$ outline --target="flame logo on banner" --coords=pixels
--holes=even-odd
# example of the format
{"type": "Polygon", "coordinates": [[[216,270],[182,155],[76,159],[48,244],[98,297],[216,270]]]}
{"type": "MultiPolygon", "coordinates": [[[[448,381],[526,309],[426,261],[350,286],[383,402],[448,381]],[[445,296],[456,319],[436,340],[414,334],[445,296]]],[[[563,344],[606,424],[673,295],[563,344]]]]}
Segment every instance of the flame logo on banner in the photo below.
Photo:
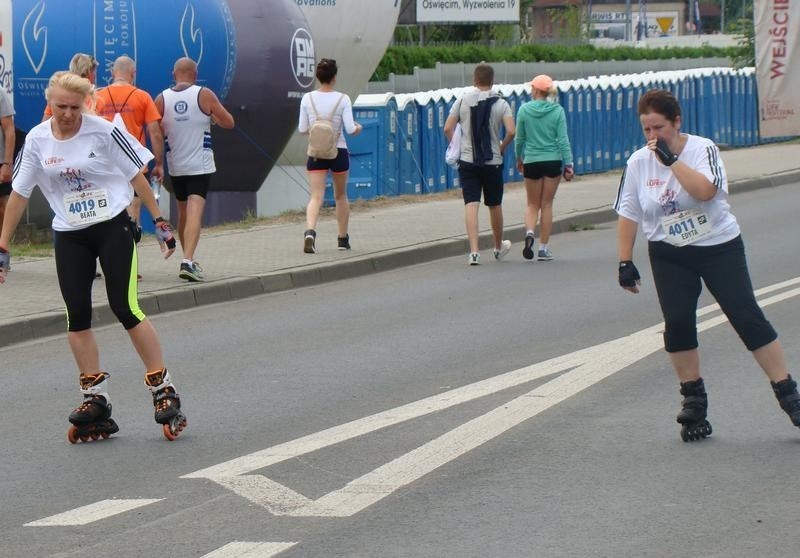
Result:
{"type": "Polygon", "coordinates": [[[38,75],[45,61],[47,55],[48,35],[47,27],[41,26],[41,20],[45,11],[45,2],[42,0],[33,7],[26,17],[23,23],[22,36],[23,49],[35,73],[38,75]],[[31,46],[28,42],[29,36],[32,42],[32,46],[39,46],[40,38],[43,34],[43,46],[41,46],[41,55],[38,62],[34,62],[34,57],[31,52],[31,46]],[[38,14],[36,12],[38,7],[38,14]]]}
{"type": "Polygon", "coordinates": [[[185,56],[192,59],[199,67],[203,54],[203,39],[202,28],[195,28],[195,18],[196,16],[194,8],[191,4],[187,3],[185,10],[181,19],[181,44],[185,56]],[[186,40],[188,36],[192,47],[195,52],[190,52],[186,40]],[[198,49],[198,41],[199,43],[199,52],[198,49]]]}

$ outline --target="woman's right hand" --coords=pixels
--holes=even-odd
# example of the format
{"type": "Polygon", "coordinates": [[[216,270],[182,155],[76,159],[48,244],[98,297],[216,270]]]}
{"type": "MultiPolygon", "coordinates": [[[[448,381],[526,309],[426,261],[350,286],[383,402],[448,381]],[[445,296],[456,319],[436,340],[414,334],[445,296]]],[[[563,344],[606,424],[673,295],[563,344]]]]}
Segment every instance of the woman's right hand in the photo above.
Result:
{"type": "Polygon", "coordinates": [[[563,176],[566,181],[571,181],[575,174],[573,165],[566,165],[563,172],[563,176]]]}

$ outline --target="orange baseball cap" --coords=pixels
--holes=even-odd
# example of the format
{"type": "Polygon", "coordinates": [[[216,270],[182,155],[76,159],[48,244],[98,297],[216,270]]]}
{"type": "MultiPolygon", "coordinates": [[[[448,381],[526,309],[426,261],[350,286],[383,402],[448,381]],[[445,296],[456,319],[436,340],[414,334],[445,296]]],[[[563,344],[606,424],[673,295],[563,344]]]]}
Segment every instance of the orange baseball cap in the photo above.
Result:
{"type": "Polygon", "coordinates": [[[532,88],[540,91],[549,92],[553,87],[554,83],[553,79],[549,75],[541,74],[534,77],[530,83],[531,83],[532,88]]]}

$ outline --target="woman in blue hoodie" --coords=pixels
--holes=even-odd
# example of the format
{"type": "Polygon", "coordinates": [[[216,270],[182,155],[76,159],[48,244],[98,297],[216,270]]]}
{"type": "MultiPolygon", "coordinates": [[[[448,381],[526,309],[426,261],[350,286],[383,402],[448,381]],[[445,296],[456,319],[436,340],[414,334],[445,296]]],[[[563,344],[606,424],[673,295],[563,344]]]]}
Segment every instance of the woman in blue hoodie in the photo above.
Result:
{"type": "Polygon", "coordinates": [[[558,104],[547,99],[556,93],[553,81],[548,75],[538,75],[531,81],[532,100],[521,106],[517,115],[517,133],[515,139],[515,151],[518,168],[524,175],[527,198],[527,204],[525,216],[526,232],[523,257],[529,260],[534,259],[534,229],[540,217],[540,243],[538,251],[538,261],[548,261],[554,259],[548,245],[552,228],[553,214],[553,202],[562,174],[568,182],[574,176],[572,151],[567,133],[564,109],[558,104]]]}

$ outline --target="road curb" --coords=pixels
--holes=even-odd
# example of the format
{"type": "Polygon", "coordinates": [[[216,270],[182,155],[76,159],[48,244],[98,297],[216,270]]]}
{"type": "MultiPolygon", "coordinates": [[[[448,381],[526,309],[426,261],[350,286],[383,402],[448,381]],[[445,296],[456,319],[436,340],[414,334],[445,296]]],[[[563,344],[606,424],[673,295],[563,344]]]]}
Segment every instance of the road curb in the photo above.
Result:
{"type": "MultiPolygon", "coordinates": [[[[468,254],[468,244],[464,235],[458,235],[338,261],[293,268],[256,276],[238,276],[207,283],[198,283],[139,295],[140,307],[145,314],[152,315],[219,303],[241,300],[250,297],[306,287],[382,272],[445,258],[468,254]]],[[[0,326],[0,348],[39,338],[63,333],[65,329],[64,313],[50,311],[13,320],[0,326]]],[[[589,226],[612,222],[616,219],[616,211],[609,205],[577,212],[560,217],[553,224],[553,234],[563,233],[589,226]]],[[[730,182],[731,195],[784,185],[800,181],[800,169],[794,171],[730,182]]],[[[94,306],[92,322],[95,327],[118,323],[108,304],[94,306]]],[[[505,237],[515,243],[523,240],[526,228],[522,224],[505,228],[505,237]]],[[[492,241],[491,234],[487,232],[480,236],[481,249],[490,249],[492,241]]]]}

